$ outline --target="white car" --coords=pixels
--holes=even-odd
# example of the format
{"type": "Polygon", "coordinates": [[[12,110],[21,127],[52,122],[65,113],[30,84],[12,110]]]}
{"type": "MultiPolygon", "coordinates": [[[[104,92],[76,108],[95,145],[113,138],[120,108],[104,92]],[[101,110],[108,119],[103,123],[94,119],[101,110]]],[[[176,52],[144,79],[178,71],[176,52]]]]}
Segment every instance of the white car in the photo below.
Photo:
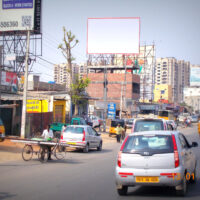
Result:
{"type": "Polygon", "coordinates": [[[193,151],[193,147],[197,147],[199,145],[195,142],[189,143],[183,134],[177,131],[147,131],[145,132],[135,132],[127,136],[124,141],[118,154],[117,163],[115,173],[117,190],[119,195],[126,195],[128,188],[139,185],[144,186],[167,186],[174,187],[179,195],[184,196],[187,190],[187,182],[195,182],[198,173],[197,160],[195,155],[193,151]]]}
{"type": "Polygon", "coordinates": [[[102,141],[101,134],[100,134],[94,129],[90,126],[86,125],[68,125],[61,137],[60,143],[66,143],[71,147],[73,147],[79,149],[83,149],[83,152],[87,153],[91,148],[95,148],[99,151],[103,150],[102,149],[102,141]]]}
{"type": "Polygon", "coordinates": [[[99,127],[101,125],[102,121],[102,119],[101,119],[97,116],[92,115],[89,117],[93,124],[92,128],[93,127],[99,127]]]}

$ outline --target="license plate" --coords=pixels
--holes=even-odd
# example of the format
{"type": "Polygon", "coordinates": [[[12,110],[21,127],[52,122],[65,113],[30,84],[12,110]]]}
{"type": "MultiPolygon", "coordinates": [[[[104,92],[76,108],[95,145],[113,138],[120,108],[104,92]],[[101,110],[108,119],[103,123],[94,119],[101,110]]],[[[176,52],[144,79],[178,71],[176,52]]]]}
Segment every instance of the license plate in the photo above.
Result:
{"type": "Polygon", "coordinates": [[[76,145],[76,143],[74,142],[67,142],[67,144],[72,145],[76,145]]]}
{"type": "Polygon", "coordinates": [[[147,183],[158,183],[159,182],[159,178],[157,177],[145,177],[139,176],[141,177],[136,177],[136,182],[147,183]]]}

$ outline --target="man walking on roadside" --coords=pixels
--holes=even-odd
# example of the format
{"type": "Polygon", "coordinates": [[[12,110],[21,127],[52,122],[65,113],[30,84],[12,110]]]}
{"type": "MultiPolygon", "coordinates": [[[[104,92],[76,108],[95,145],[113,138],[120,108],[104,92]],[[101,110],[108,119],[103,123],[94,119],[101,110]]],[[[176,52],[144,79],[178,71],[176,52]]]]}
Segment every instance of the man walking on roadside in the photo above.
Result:
{"type": "Polygon", "coordinates": [[[116,132],[117,142],[120,143],[121,136],[124,130],[119,123],[116,128],[116,132]]]}

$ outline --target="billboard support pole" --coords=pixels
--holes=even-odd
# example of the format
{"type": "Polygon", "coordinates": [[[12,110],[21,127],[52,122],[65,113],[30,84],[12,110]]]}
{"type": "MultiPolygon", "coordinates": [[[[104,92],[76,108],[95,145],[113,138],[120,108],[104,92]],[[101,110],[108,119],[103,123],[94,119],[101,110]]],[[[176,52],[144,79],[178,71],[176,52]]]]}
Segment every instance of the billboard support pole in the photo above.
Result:
{"type": "Polygon", "coordinates": [[[25,67],[25,73],[24,82],[23,99],[22,113],[21,126],[21,138],[25,138],[25,133],[26,117],[26,108],[27,94],[28,78],[28,66],[29,50],[30,34],[30,30],[28,30],[27,35],[27,45],[26,50],[25,67]]]}

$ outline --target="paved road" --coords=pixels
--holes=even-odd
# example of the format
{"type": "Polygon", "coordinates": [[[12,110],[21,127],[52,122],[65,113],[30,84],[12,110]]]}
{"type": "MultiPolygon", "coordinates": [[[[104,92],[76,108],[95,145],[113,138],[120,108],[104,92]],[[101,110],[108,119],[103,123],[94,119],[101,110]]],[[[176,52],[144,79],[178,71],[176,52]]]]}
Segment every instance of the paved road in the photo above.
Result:
{"type": "MultiPolygon", "coordinates": [[[[12,199],[19,200],[30,199],[28,200],[37,199],[43,199],[41,200],[49,199],[58,200],[62,199],[69,200],[95,200],[136,199],[180,199],[175,196],[175,192],[172,190],[167,188],[151,187],[140,187],[130,188],[129,191],[128,196],[124,197],[119,197],[116,191],[114,181],[114,170],[117,152],[119,149],[119,144],[113,143],[104,145],[104,150],[101,152],[92,151],[88,154],[84,154],[80,152],[76,152],[68,153],[65,161],[58,161],[54,160],[48,163],[42,164],[36,159],[28,162],[20,161],[0,164],[0,199],[12,199]]],[[[189,186],[189,190],[186,199],[200,199],[200,181],[195,185],[189,186]]],[[[183,132],[189,140],[193,140],[200,142],[196,127],[194,128],[188,128],[183,132]]],[[[195,151],[200,159],[200,146],[195,151]]]]}

